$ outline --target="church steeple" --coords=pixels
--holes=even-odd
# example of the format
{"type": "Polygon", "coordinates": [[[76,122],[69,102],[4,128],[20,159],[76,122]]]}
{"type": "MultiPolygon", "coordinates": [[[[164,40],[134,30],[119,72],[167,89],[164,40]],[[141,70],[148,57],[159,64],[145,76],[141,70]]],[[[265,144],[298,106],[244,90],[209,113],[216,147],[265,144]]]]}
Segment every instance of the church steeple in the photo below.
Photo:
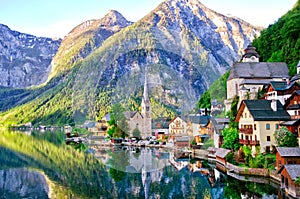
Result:
{"type": "Polygon", "coordinates": [[[146,103],[146,100],[148,103],[149,99],[148,90],[147,77],[145,73],[144,87],[143,98],[143,99],[146,103]]]}
{"type": "Polygon", "coordinates": [[[145,73],[144,85],[144,89],[142,101],[141,107],[142,105],[142,110],[141,115],[143,116],[144,126],[143,124],[144,130],[142,133],[142,137],[145,138],[152,135],[152,119],[151,114],[152,116],[150,100],[149,99],[148,87],[147,74],[147,70],[145,73]]]}

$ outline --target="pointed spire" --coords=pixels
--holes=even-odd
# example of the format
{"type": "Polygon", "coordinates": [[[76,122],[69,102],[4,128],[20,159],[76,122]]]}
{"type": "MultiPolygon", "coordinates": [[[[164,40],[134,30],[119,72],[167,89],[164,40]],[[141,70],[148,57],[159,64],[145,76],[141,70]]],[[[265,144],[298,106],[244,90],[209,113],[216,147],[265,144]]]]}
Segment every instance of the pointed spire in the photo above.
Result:
{"type": "Polygon", "coordinates": [[[143,98],[145,102],[149,102],[148,88],[147,75],[147,70],[145,73],[144,88],[143,98]]]}

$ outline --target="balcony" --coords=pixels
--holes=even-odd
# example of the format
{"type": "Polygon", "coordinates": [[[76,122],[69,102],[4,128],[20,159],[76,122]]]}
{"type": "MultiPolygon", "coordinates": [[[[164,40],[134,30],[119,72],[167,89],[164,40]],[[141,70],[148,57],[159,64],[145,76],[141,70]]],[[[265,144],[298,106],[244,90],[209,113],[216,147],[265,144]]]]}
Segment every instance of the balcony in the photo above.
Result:
{"type": "Polygon", "coordinates": [[[248,145],[249,144],[249,140],[245,140],[239,139],[239,143],[244,145],[248,145]]]}
{"type": "Polygon", "coordinates": [[[240,133],[247,134],[253,134],[253,129],[251,128],[240,128],[239,131],[240,133]]]}
{"type": "Polygon", "coordinates": [[[260,144],[259,141],[255,140],[247,140],[239,139],[239,143],[245,145],[258,146],[260,144]]]}
{"type": "Polygon", "coordinates": [[[251,146],[256,146],[260,145],[259,141],[255,140],[250,140],[249,143],[251,146]]]}

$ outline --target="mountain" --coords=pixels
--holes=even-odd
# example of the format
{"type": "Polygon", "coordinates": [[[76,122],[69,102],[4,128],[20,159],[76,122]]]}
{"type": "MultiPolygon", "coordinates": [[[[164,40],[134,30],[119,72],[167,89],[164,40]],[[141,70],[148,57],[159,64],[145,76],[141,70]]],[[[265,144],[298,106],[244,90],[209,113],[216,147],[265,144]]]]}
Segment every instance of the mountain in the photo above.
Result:
{"type": "Polygon", "coordinates": [[[62,73],[67,70],[73,67],[75,63],[82,60],[87,57],[90,53],[96,49],[108,38],[114,34],[127,26],[132,24],[132,22],[127,21],[120,13],[114,10],[110,10],[104,17],[100,19],[90,20],[84,22],[79,25],[72,30],[66,35],[61,44],[59,49],[52,62],[53,67],[49,76],[49,79],[58,74],[62,73]]]}
{"type": "Polygon", "coordinates": [[[109,34],[102,35],[112,29],[110,25],[102,30],[102,22],[88,21],[76,27],[66,36],[52,62],[53,68],[47,84],[33,91],[24,90],[16,92],[15,90],[6,90],[6,96],[15,93],[19,96],[26,95],[28,99],[33,99],[33,94],[39,99],[29,100],[26,104],[22,97],[8,97],[4,98],[2,93],[2,111],[8,105],[15,108],[6,112],[0,113],[0,123],[7,125],[32,121],[36,123],[42,122],[46,124],[79,122],[87,118],[93,119],[102,116],[110,110],[110,106],[115,103],[120,103],[130,110],[137,110],[140,105],[140,99],[142,95],[144,78],[147,79],[154,118],[161,116],[169,116],[190,111],[194,107],[197,100],[213,81],[230,68],[233,62],[239,60],[242,51],[259,33],[261,29],[239,19],[225,16],[207,8],[197,0],[167,0],[161,4],[154,10],[139,21],[131,25],[126,20],[122,20],[124,25],[116,31],[109,34]],[[14,106],[24,104],[24,105],[17,107],[14,106]]]}
{"type": "MultiPolygon", "coordinates": [[[[77,78],[79,87],[76,87],[75,91],[82,91],[95,92],[97,96],[99,91],[92,89],[99,88],[110,91],[114,97],[113,101],[126,104],[132,96],[141,96],[142,84],[145,74],[150,85],[150,92],[154,100],[169,106],[180,113],[191,110],[199,97],[213,81],[230,68],[233,62],[238,60],[241,53],[247,44],[258,35],[261,29],[253,26],[246,22],[219,14],[207,8],[197,0],[169,0],[162,3],[154,10],[139,21],[115,34],[108,39],[89,57],[80,63],[81,69],[77,78]]],[[[83,93],[79,92],[76,97],[83,93]]]]}
{"type": "Polygon", "coordinates": [[[0,86],[19,88],[22,88],[39,85],[47,80],[49,73],[51,69],[51,62],[59,47],[61,40],[55,40],[48,38],[41,37],[37,37],[32,35],[26,34],[11,30],[8,26],[0,24],[0,86]]]}

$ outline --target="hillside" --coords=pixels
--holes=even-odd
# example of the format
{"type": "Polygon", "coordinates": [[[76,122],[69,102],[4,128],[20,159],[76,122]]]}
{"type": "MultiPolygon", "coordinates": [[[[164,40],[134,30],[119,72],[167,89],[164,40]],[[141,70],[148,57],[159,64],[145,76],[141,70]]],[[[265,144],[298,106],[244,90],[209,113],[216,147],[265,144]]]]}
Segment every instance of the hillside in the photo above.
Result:
{"type": "Polygon", "coordinates": [[[296,73],[296,67],[300,59],[300,1],[298,0],[294,7],[284,15],[275,23],[271,25],[266,29],[261,32],[261,36],[254,40],[253,44],[256,48],[257,52],[261,55],[260,61],[277,62],[285,62],[288,64],[291,77],[296,73]]]}
{"type": "MultiPolygon", "coordinates": [[[[276,23],[272,24],[266,29],[262,31],[260,36],[253,41],[253,45],[257,48],[256,49],[259,53],[261,62],[284,62],[288,63],[290,75],[293,76],[296,72],[296,67],[300,59],[300,1],[298,1],[293,8],[280,18],[276,23]]],[[[197,103],[196,108],[201,108],[210,106],[210,100],[217,99],[218,102],[223,102],[226,97],[226,82],[229,73],[226,73],[222,76],[211,85],[206,92],[206,95],[201,96],[197,103]]]]}
{"type": "MultiPolygon", "coordinates": [[[[76,32],[83,24],[74,29],[64,40],[53,62],[55,66],[49,79],[49,83],[41,87],[31,90],[22,90],[18,92],[11,90],[7,92],[20,95],[25,94],[29,100],[24,101],[22,97],[12,103],[7,101],[16,97],[1,98],[3,104],[9,104],[13,109],[0,113],[0,123],[6,125],[25,123],[31,121],[35,124],[41,123],[46,124],[59,124],[81,122],[85,119],[93,119],[101,117],[110,110],[111,104],[120,103],[128,110],[138,110],[143,90],[142,86],[146,75],[148,81],[151,101],[153,108],[153,117],[164,116],[170,117],[175,114],[188,112],[192,110],[198,98],[208,87],[211,83],[222,75],[236,61],[244,48],[253,38],[259,34],[260,29],[240,20],[219,14],[207,8],[196,0],[167,0],[161,4],[154,10],[139,21],[121,29],[91,48],[89,43],[85,39],[90,37],[85,33],[85,29],[80,29],[80,36],[76,36],[76,32]],[[89,53],[82,54],[87,48],[89,53]],[[77,46],[83,41],[83,45],[77,46]]],[[[4,105],[1,110],[6,110],[4,105]]]]}

